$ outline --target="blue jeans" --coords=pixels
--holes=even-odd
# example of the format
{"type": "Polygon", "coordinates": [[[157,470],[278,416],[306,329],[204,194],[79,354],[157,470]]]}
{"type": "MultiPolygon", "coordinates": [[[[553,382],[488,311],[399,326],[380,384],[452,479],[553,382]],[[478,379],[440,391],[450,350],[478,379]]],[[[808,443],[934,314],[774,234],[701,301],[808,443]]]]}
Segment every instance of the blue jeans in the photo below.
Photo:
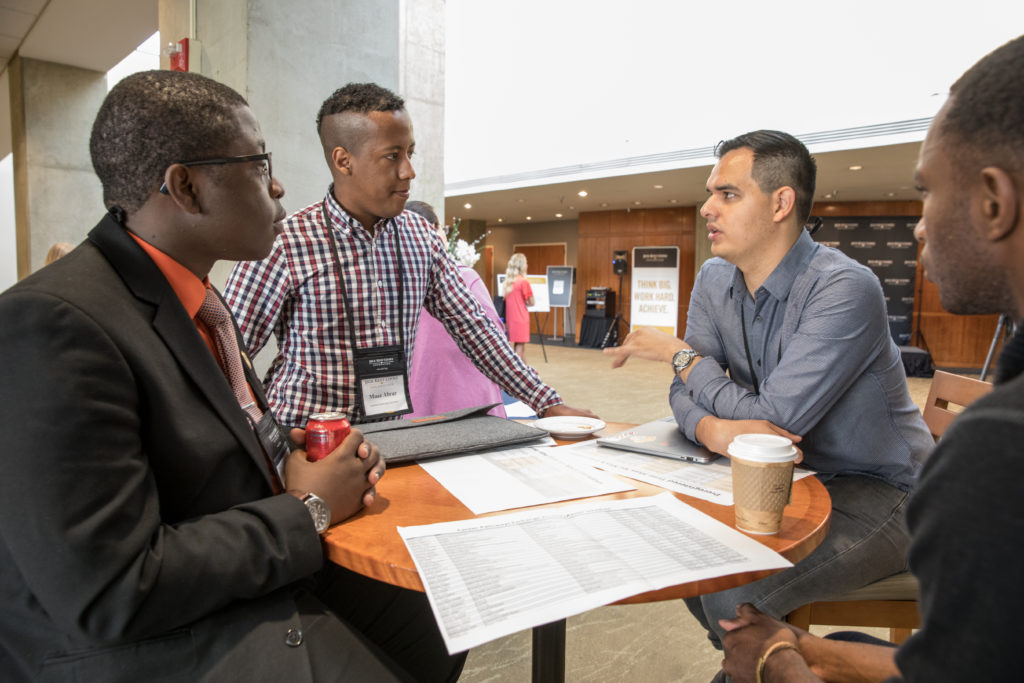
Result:
{"type": "Polygon", "coordinates": [[[708,632],[708,638],[717,649],[722,649],[721,640],[724,631],[718,624],[719,619],[735,618],[735,606],[748,601],[764,612],[779,619],[804,604],[836,597],[906,569],[909,538],[904,519],[905,508],[909,494],[875,478],[856,475],[838,475],[825,482],[833,507],[829,530],[823,542],[808,556],[793,567],[761,580],[732,589],[684,600],[688,608],[708,632]]]}

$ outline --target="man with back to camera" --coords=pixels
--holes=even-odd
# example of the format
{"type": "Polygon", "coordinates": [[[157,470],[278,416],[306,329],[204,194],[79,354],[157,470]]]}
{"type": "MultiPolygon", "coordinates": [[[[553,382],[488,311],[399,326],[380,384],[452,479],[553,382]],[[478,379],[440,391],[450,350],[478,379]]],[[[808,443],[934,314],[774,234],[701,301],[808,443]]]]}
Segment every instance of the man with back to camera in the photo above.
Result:
{"type": "Polygon", "coordinates": [[[937,284],[943,308],[957,314],[1009,313],[1018,323],[1018,334],[1003,347],[993,392],[977,400],[953,421],[926,463],[906,514],[911,531],[910,566],[920,583],[921,627],[899,648],[818,638],[764,615],[750,605],[739,606],[737,618],[725,621],[725,670],[737,681],[796,682],[825,680],[894,681],[965,683],[1020,680],[1021,609],[1024,603],[1020,569],[1024,521],[1018,501],[1024,476],[1024,325],[1019,324],[1024,315],[1024,35],[993,51],[968,70],[950,89],[950,97],[934,119],[920,153],[915,179],[923,200],[923,214],[915,233],[924,246],[921,257],[928,278],[937,284]]]}
{"type": "Polygon", "coordinates": [[[279,348],[266,377],[270,403],[284,424],[302,425],[311,413],[335,409],[358,421],[395,417],[411,412],[407,376],[421,306],[441,322],[464,354],[491,380],[544,416],[593,414],[565,406],[555,391],[513,353],[503,333],[489,319],[462,280],[439,235],[417,214],[404,210],[415,173],[411,160],[415,147],[412,123],[401,97],[375,84],[348,84],[324,101],[317,118],[317,127],[333,181],[325,198],[289,217],[267,260],[237,264],[224,291],[250,350],[256,354],[275,333],[279,348]]]}
{"type": "MultiPolygon", "coordinates": [[[[322,461],[310,463],[301,449],[289,450],[258,381],[238,347],[238,331],[206,276],[217,259],[257,259],[267,255],[285,213],[259,126],[244,99],[228,87],[196,74],[154,70],[125,77],[106,97],[93,126],[90,151],[109,212],[73,252],[0,294],[0,384],[5,388],[0,424],[9,440],[0,485],[0,667],[6,680],[211,681],[407,680],[409,676],[369,641],[384,641],[375,619],[397,609],[389,596],[351,588],[344,569],[325,563],[320,533],[372,503],[384,466],[379,452],[356,431],[322,461]]],[[[425,600],[420,611],[401,614],[413,664],[461,667],[447,655],[425,600]]],[[[305,434],[295,429],[291,438],[302,444],[305,434]]]]}
{"type": "Polygon", "coordinates": [[[905,501],[933,441],[909,393],[899,351],[890,336],[883,294],[876,275],[840,252],[815,243],[803,227],[810,215],[815,183],[815,163],[801,141],[786,133],[761,130],[720,143],[707,185],[710,196],[702,207],[714,256],[699,271],[691,296],[685,341],[647,327],[632,332],[620,348],[605,349],[618,368],[632,355],[671,363],[674,373],[669,402],[683,434],[722,455],[735,435],[748,432],[778,433],[799,442],[807,466],[817,471],[832,498],[833,510],[829,532],[821,546],[794,567],[746,586],[685,600],[718,648],[723,630],[717,621],[734,615],[737,603],[750,602],[779,617],[806,603],[839,595],[906,569],[907,536],[903,523],[905,501]]]}

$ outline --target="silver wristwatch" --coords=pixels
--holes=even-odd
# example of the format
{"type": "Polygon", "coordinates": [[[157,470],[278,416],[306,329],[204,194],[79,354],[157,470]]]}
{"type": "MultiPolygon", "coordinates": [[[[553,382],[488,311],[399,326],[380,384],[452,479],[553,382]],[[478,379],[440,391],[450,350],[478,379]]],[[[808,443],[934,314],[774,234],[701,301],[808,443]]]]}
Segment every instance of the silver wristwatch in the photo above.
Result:
{"type": "Polygon", "coordinates": [[[315,494],[311,493],[307,493],[301,499],[307,508],[311,516],[318,534],[324,533],[330,525],[331,515],[329,507],[325,501],[315,494]]]}
{"type": "Polygon", "coordinates": [[[695,358],[699,354],[693,349],[684,349],[675,353],[672,359],[671,364],[673,368],[674,374],[678,374],[690,366],[695,358]]]}

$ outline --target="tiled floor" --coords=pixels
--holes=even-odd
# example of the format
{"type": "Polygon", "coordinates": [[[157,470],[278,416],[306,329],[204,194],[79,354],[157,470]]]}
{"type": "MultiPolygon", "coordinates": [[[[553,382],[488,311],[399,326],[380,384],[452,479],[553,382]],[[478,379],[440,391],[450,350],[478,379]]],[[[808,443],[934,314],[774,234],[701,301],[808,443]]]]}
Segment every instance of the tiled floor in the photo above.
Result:
{"type": "MultiPolygon", "coordinates": [[[[573,682],[639,681],[708,682],[718,670],[722,654],[711,647],[701,629],[680,600],[642,605],[607,606],[567,620],[566,680],[573,682]]],[[[632,359],[623,367],[612,371],[609,359],[596,349],[530,344],[525,355],[544,380],[558,390],[567,404],[592,410],[605,420],[639,423],[669,415],[667,395],[672,373],[666,364],[632,359]]],[[[518,683],[531,679],[531,636],[527,630],[471,650],[461,681],[465,683],[518,683]]],[[[931,380],[912,377],[909,381],[912,397],[919,406],[923,405],[931,380]]],[[[886,637],[882,629],[868,629],[875,636],[886,637]]]]}

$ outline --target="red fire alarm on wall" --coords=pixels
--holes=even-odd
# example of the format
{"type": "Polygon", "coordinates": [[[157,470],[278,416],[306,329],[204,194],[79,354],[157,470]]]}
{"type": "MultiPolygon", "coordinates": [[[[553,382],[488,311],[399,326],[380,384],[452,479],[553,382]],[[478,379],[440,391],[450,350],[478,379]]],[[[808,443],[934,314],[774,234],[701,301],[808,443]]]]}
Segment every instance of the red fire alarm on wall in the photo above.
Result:
{"type": "Polygon", "coordinates": [[[189,72],[189,38],[183,38],[175,45],[172,44],[169,58],[170,66],[170,70],[185,72],[189,72]]]}

